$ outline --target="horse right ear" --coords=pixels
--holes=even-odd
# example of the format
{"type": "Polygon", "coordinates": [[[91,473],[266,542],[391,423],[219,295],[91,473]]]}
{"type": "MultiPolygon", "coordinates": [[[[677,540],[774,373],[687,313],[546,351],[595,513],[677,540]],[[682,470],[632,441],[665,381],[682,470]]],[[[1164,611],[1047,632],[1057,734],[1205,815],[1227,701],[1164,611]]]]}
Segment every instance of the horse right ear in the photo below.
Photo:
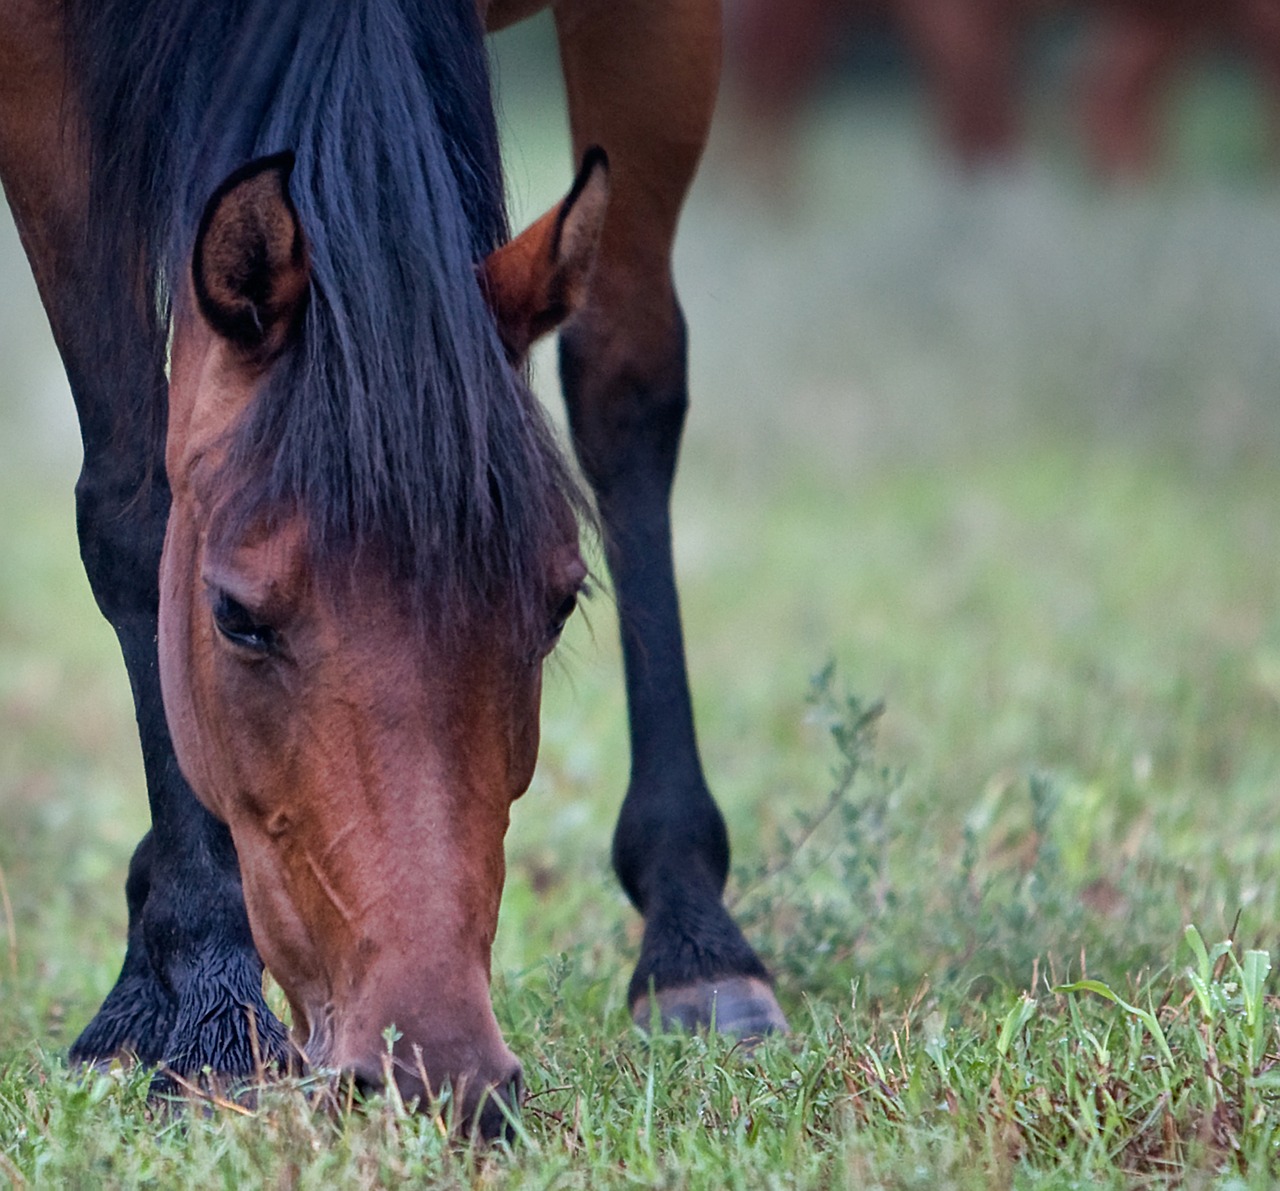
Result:
{"type": "Polygon", "coordinates": [[[232,173],[216,190],[203,212],[193,256],[192,277],[199,310],[215,332],[246,355],[271,357],[284,346],[306,306],[310,276],[305,238],[287,186],[295,162],[292,152],[256,159],[232,173]]]}
{"type": "Polygon", "coordinates": [[[490,254],[477,269],[484,295],[494,316],[506,353],[513,363],[521,362],[535,339],[552,330],[580,307],[586,297],[609,199],[609,165],[604,149],[593,147],[588,149],[568,197],[511,241],[490,254]]]}

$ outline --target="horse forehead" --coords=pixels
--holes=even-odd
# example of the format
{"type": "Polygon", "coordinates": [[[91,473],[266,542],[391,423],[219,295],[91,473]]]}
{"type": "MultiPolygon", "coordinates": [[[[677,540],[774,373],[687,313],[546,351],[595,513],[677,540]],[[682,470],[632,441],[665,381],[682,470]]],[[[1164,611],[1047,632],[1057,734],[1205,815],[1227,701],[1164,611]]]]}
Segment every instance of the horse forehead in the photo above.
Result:
{"type": "Polygon", "coordinates": [[[310,570],[309,534],[305,518],[300,513],[242,518],[228,500],[211,502],[214,511],[209,518],[205,550],[205,568],[211,578],[223,572],[229,579],[238,575],[249,581],[297,586],[306,579],[310,570]]]}

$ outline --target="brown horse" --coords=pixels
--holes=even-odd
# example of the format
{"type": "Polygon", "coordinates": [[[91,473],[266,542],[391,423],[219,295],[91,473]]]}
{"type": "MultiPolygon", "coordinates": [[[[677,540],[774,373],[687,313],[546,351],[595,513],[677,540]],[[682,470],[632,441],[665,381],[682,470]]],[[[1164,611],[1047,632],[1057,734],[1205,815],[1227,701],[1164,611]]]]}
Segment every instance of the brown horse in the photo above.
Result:
{"type": "Polygon", "coordinates": [[[1025,0],[798,0],[786,5],[772,0],[739,0],[733,12],[731,78],[744,139],[749,137],[766,160],[783,153],[802,105],[826,66],[845,26],[875,20],[890,23],[904,40],[918,65],[946,146],[963,166],[971,167],[1012,156],[1020,142],[1016,68],[1020,7],[1025,0]]]}
{"type": "Polygon", "coordinates": [[[819,77],[844,26],[874,14],[895,24],[919,66],[945,146],[964,167],[1012,158],[1021,148],[1021,84],[1017,62],[1033,18],[1062,10],[1079,10],[1085,19],[1085,43],[1079,77],[1080,121],[1089,158],[1099,173],[1110,178],[1147,175],[1159,160],[1160,110],[1170,80],[1201,47],[1224,42],[1254,64],[1268,89],[1280,98],[1280,7],[1271,0],[800,0],[785,6],[770,0],[741,0],[736,9],[733,72],[745,132],[766,157],[777,157],[815,80],[819,77]]]}
{"type": "Polygon", "coordinates": [[[1275,105],[1280,102],[1280,6],[1272,0],[1092,0],[1097,12],[1089,27],[1080,86],[1082,127],[1092,162],[1101,174],[1114,178],[1147,176],[1158,163],[1161,138],[1161,107],[1172,79],[1187,59],[1206,46],[1225,44],[1253,65],[1275,105]]]}
{"type": "Polygon", "coordinates": [[[541,666],[573,608],[585,574],[576,532],[582,501],[519,368],[531,340],[565,320],[560,357],[575,449],[595,496],[620,616],[633,747],[632,775],[614,842],[614,865],[646,928],[629,996],[636,1017],[753,1034],[786,1027],[764,968],[723,907],[728,841],[697,756],[671,558],[668,501],[687,401],[684,327],[669,268],[676,221],[707,133],[718,76],[720,31],[716,0],[559,0],[554,9],[581,171],[566,201],[509,243],[482,34],[539,6],[512,0],[248,0],[15,0],[0,10],[0,172],[71,382],[86,452],[76,500],[83,557],[97,601],[118,634],[135,697],[153,823],[129,866],[129,939],[120,979],[71,1052],[85,1062],[127,1052],[185,1075],[242,1076],[292,1053],[261,992],[263,959],[288,995],[300,1057],[377,1085],[392,1026],[395,1079],[407,1096],[452,1086],[462,1115],[489,1135],[500,1129],[520,1080],[489,1003],[489,969],[510,804],[528,786],[537,750],[541,666]]]}

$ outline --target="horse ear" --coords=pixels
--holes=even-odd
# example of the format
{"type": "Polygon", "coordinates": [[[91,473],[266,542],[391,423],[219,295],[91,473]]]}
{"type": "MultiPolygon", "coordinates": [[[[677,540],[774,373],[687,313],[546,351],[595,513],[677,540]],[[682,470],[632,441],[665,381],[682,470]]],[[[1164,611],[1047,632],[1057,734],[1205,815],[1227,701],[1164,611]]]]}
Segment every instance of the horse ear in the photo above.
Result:
{"type": "Polygon", "coordinates": [[[603,149],[594,146],[586,151],[580,170],[567,197],[509,243],[491,253],[479,267],[480,281],[510,360],[519,363],[535,340],[556,327],[575,311],[585,299],[608,204],[609,192],[609,162],[603,149]]]}
{"type": "Polygon", "coordinates": [[[288,152],[254,160],[231,174],[216,190],[205,208],[198,231],[192,264],[194,289],[200,311],[216,333],[247,354],[270,357],[284,346],[306,303],[310,275],[305,238],[288,190],[295,155],[288,152]]]}

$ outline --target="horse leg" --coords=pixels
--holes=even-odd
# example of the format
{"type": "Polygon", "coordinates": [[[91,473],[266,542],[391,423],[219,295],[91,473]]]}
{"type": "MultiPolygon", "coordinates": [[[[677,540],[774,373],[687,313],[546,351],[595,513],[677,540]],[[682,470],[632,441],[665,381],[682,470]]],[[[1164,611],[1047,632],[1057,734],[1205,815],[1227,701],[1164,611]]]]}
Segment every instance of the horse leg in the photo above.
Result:
{"type": "Polygon", "coordinates": [[[1272,0],[1240,0],[1235,13],[1233,30],[1235,42],[1255,63],[1266,91],[1270,134],[1270,144],[1273,154],[1280,148],[1280,11],[1272,0]]]}
{"type": "Polygon", "coordinates": [[[1023,21],[1018,0],[895,0],[895,7],[905,35],[920,62],[949,148],[965,168],[975,168],[1012,159],[1018,150],[1021,135],[1019,126],[1017,60],[1023,21]]]}
{"type": "Polygon", "coordinates": [[[725,824],[703,776],[695,736],[671,551],[669,499],[687,405],[685,331],[671,276],[670,255],[678,214],[706,138],[716,89],[720,51],[718,0],[624,0],[605,6],[590,0],[560,0],[555,13],[575,147],[601,144],[611,157],[611,195],[589,298],[561,335],[561,374],[576,451],[597,498],[620,621],[632,747],[631,777],[614,838],[613,863],[622,885],[645,921],[642,949],[628,994],[634,1016],[646,1026],[654,1009],[664,1021],[751,1035],[786,1027],[765,969],[722,904],[730,853],[725,824]]]}
{"type": "Polygon", "coordinates": [[[760,179],[779,184],[789,170],[800,114],[829,63],[843,23],[851,21],[850,0],[795,0],[784,6],[773,0],[743,0],[735,8],[729,34],[732,93],[741,155],[750,162],[760,179]]]}
{"type": "Polygon", "coordinates": [[[1187,54],[1195,37],[1193,22],[1181,6],[1173,6],[1169,12],[1138,4],[1117,6],[1098,15],[1086,47],[1081,90],[1081,109],[1085,139],[1094,167],[1108,180],[1148,177],[1158,158],[1158,111],[1164,88],[1177,62],[1187,54]]]}
{"type": "Polygon", "coordinates": [[[64,60],[55,6],[32,0],[9,9],[0,23],[0,175],[69,377],[80,421],[85,457],[76,493],[81,554],[96,601],[118,636],[133,693],[153,825],[133,855],[126,887],[129,921],[126,956],[118,982],[70,1052],[76,1061],[102,1060],[125,1051],[189,1075],[208,1067],[222,1074],[245,1074],[286,1052],[283,1028],[264,1006],[261,965],[251,940],[231,835],[195,799],[176,765],[161,702],[156,641],[159,560],[168,510],[168,490],[163,468],[162,418],[124,420],[120,411],[143,393],[152,412],[164,404],[163,347],[122,277],[111,286],[96,277],[83,243],[87,204],[83,154],[62,73],[64,60]]]}

